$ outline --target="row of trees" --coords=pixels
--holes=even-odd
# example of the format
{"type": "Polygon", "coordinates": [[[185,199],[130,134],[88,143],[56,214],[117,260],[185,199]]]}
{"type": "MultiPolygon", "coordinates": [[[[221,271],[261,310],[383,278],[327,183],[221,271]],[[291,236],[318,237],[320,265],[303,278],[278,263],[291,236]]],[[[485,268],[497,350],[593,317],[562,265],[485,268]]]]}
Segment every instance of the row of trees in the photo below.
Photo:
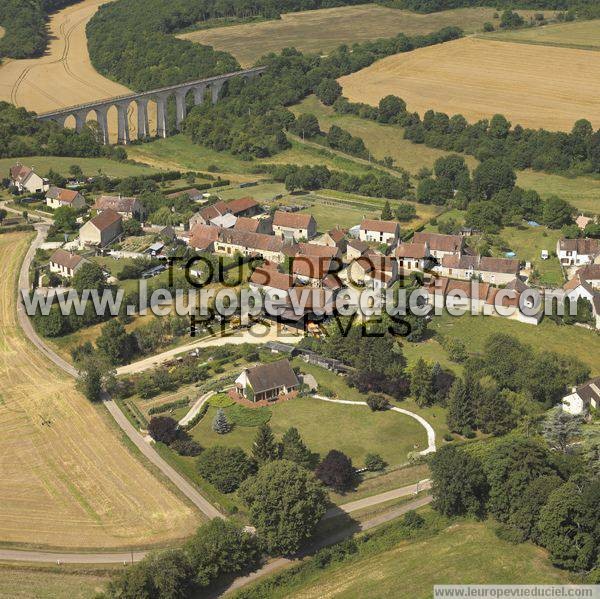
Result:
{"type": "Polygon", "coordinates": [[[463,34],[458,28],[447,28],[428,35],[409,37],[401,34],[393,38],[353,45],[351,49],[346,46],[342,46],[325,57],[305,55],[293,49],[285,49],[278,55],[270,54],[261,60],[268,70],[259,78],[248,83],[238,80],[229,81],[227,95],[216,106],[206,103],[193,109],[185,122],[184,129],[194,141],[217,150],[228,150],[246,159],[269,156],[288,147],[284,129],[295,130],[295,115],[284,107],[295,103],[313,91],[327,104],[334,103],[341,93],[341,89],[335,80],[339,76],[359,70],[388,55],[442,42],[459,37],[463,34]]]}
{"type": "Polygon", "coordinates": [[[475,123],[468,123],[462,114],[450,116],[442,112],[427,110],[421,119],[420,114],[408,112],[405,101],[395,96],[388,96],[381,99],[377,108],[361,103],[352,103],[342,96],[333,105],[334,109],[341,114],[354,114],[360,117],[380,122],[397,124],[404,127],[404,137],[412,142],[443,150],[471,154],[481,161],[491,158],[502,158],[514,168],[522,169],[529,168],[552,172],[570,171],[575,173],[600,172],[600,130],[594,131],[590,122],[585,119],[576,120],[570,133],[549,131],[542,129],[527,129],[518,124],[514,126],[501,114],[496,114],[490,119],[483,119],[475,123]]]}
{"type": "Polygon", "coordinates": [[[375,197],[381,197],[393,199],[401,199],[410,195],[410,183],[408,173],[403,173],[397,177],[383,172],[374,170],[364,175],[355,175],[340,171],[331,171],[327,167],[319,165],[313,166],[306,165],[302,166],[288,164],[275,166],[270,170],[273,180],[284,183],[289,191],[300,190],[313,190],[325,188],[375,197]]]}
{"type": "Polygon", "coordinates": [[[421,173],[416,193],[417,200],[421,203],[440,205],[448,204],[459,209],[467,209],[466,224],[488,233],[496,233],[503,226],[519,224],[523,219],[541,222],[550,228],[557,229],[571,224],[576,210],[568,203],[555,195],[543,200],[535,190],[525,190],[515,185],[517,176],[513,167],[504,158],[489,158],[480,163],[473,171],[472,176],[463,157],[456,154],[452,154],[437,159],[432,173],[426,169],[421,173]]]}
{"type": "MultiPolygon", "coordinates": [[[[560,567],[580,572],[591,571],[590,582],[599,582],[600,521],[597,506],[600,495],[600,482],[580,455],[549,448],[543,439],[509,435],[484,448],[479,444],[464,447],[452,445],[441,447],[431,461],[434,507],[447,516],[472,515],[479,517],[490,514],[502,524],[497,533],[511,542],[521,542],[528,539],[546,548],[555,564],[560,567]]],[[[564,430],[564,426],[555,424],[551,427],[555,434],[564,430]]]]}

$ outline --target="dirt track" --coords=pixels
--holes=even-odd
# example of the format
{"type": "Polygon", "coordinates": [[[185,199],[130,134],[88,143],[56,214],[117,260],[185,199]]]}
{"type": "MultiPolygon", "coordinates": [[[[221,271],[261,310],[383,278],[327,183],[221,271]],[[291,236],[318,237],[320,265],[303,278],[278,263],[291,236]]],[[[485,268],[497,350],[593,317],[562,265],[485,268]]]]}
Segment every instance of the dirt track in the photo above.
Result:
{"type": "MultiPolygon", "coordinates": [[[[130,92],[127,88],[105,78],[96,72],[90,62],[85,31],[86,25],[101,4],[105,4],[108,0],[84,0],[52,15],[49,24],[51,40],[45,56],[36,59],[8,60],[0,68],[0,99],[38,112],[42,112],[93,100],[112,97],[130,92]]],[[[116,140],[116,110],[112,109],[109,113],[111,139],[116,140]]],[[[135,134],[136,113],[132,107],[130,114],[131,133],[135,134]]]]}

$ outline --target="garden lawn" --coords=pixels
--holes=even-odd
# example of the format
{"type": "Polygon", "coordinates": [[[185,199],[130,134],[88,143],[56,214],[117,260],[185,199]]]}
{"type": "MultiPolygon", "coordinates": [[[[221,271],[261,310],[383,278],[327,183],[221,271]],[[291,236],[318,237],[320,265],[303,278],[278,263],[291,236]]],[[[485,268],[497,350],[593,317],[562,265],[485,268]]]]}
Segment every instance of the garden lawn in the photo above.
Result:
{"type": "MultiPolygon", "coordinates": [[[[426,433],[422,426],[412,418],[393,412],[371,412],[368,407],[334,404],[311,398],[296,398],[270,407],[272,415],[269,423],[276,436],[280,436],[290,427],[295,426],[309,448],[323,456],[331,449],[337,449],[349,455],[357,467],[363,467],[365,455],[370,452],[378,453],[391,465],[398,465],[407,461],[407,454],[414,449],[415,442],[422,448],[426,448],[426,433]]],[[[212,430],[212,422],[218,410],[211,407],[204,418],[191,432],[194,438],[204,447],[218,445],[239,446],[250,453],[257,428],[248,426],[235,426],[229,434],[219,435],[212,430]]],[[[238,405],[223,409],[229,419],[233,420],[230,411],[240,409],[238,405]]],[[[249,407],[248,411],[257,411],[249,407]]]]}
{"type": "MultiPolygon", "coordinates": [[[[522,261],[530,261],[539,274],[539,283],[554,287],[560,286],[565,282],[558,259],[554,255],[546,260],[541,260],[541,252],[544,248],[550,253],[555,252],[557,242],[562,236],[559,230],[553,230],[543,226],[535,227],[527,225],[521,225],[516,227],[505,227],[499,234],[508,249],[515,252],[518,259],[522,261]]],[[[498,252],[499,257],[505,257],[503,253],[498,252]]]]}
{"type": "Polygon", "coordinates": [[[546,318],[537,326],[526,324],[500,317],[488,316],[473,316],[469,314],[454,318],[446,313],[442,316],[434,316],[429,326],[433,330],[462,340],[466,345],[469,352],[481,352],[485,342],[489,335],[497,333],[502,333],[515,336],[522,342],[530,345],[537,351],[551,351],[574,357],[590,367],[592,376],[600,374],[600,337],[596,332],[570,325],[558,325],[546,318]]]}

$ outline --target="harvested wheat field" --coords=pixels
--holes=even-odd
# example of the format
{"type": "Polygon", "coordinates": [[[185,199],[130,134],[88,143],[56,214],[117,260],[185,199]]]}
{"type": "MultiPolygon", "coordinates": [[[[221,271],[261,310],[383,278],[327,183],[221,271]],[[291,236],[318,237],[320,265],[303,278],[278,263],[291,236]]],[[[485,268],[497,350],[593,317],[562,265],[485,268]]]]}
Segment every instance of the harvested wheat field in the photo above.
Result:
{"type": "Polygon", "coordinates": [[[516,41],[527,43],[596,49],[600,49],[600,19],[553,24],[544,26],[504,31],[486,35],[500,41],[516,41]]]}
{"type": "MultiPolygon", "coordinates": [[[[429,14],[420,14],[371,4],[359,5],[285,14],[278,20],[203,30],[183,34],[179,37],[196,42],[210,45],[219,50],[227,51],[234,55],[243,66],[253,65],[257,59],[269,52],[276,52],[286,47],[294,47],[304,52],[326,53],[342,44],[351,44],[384,37],[391,37],[400,32],[410,35],[422,34],[434,31],[446,26],[456,25],[468,32],[482,29],[484,22],[493,20],[494,8],[465,8],[429,14]]],[[[525,15],[531,11],[518,11],[525,15]]]]}
{"type": "MultiPolygon", "coordinates": [[[[127,88],[103,77],[91,65],[87,48],[86,25],[101,5],[108,0],[84,0],[52,15],[49,22],[51,42],[45,55],[37,59],[7,60],[0,68],[0,99],[39,113],[82,103],[129,93],[127,88]]],[[[111,139],[116,142],[117,129],[115,108],[110,110],[109,115],[111,139]]],[[[135,133],[136,114],[134,104],[130,110],[131,134],[135,133]]],[[[75,123],[66,122],[70,126],[75,123]]]]}
{"type": "Polygon", "coordinates": [[[403,98],[411,111],[423,112],[432,109],[452,114],[462,113],[470,122],[489,117],[496,113],[504,114],[512,123],[534,128],[541,127],[551,130],[570,130],[577,119],[588,118],[596,128],[600,125],[600,53],[595,51],[504,42],[472,38],[464,38],[454,41],[388,57],[354,74],[340,78],[344,95],[353,101],[360,101],[375,105],[385,95],[394,94],[403,98]]]}
{"type": "Polygon", "coordinates": [[[0,363],[2,386],[0,390],[0,470],[2,477],[0,488],[0,543],[71,548],[115,548],[167,543],[189,535],[200,520],[200,516],[164,485],[124,446],[110,417],[103,407],[90,404],[74,387],[74,381],[58,370],[25,337],[17,323],[15,300],[19,267],[31,239],[27,232],[0,235],[0,363]]]}

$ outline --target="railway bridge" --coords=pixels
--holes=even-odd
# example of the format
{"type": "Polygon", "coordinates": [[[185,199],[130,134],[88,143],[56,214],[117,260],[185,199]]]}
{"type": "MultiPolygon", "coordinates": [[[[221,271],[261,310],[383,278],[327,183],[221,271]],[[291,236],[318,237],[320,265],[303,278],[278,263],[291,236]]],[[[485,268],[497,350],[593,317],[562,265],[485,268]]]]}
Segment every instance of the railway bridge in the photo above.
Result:
{"type": "Polygon", "coordinates": [[[192,90],[195,105],[201,104],[209,93],[213,104],[218,101],[224,84],[229,80],[236,77],[242,77],[247,80],[260,76],[267,67],[258,67],[225,74],[139,93],[133,93],[102,100],[86,103],[39,114],[36,119],[43,121],[54,121],[64,127],[67,119],[73,116],[77,132],[85,126],[89,113],[94,111],[104,145],[109,143],[108,111],[113,107],[117,109],[118,143],[127,145],[130,141],[128,111],[132,102],[137,104],[137,134],[139,139],[144,139],[150,135],[148,112],[148,104],[152,101],[156,103],[157,117],[157,135],[163,138],[167,136],[167,103],[170,98],[174,96],[176,107],[176,123],[178,128],[187,115],[186,95],[192,90]]]}

